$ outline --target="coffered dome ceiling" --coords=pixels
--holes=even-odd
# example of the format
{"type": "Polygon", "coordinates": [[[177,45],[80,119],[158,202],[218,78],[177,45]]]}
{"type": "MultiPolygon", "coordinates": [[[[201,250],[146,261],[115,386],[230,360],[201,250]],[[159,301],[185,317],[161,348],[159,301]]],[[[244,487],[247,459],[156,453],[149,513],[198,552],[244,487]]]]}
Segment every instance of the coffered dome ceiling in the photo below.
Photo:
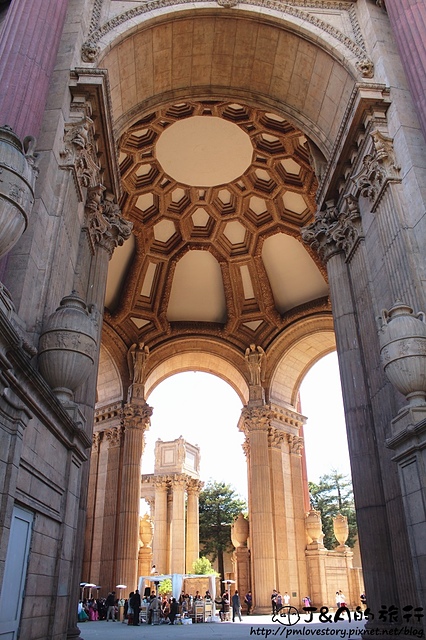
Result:
{"type": "Polygon", "coordinates": [[[146,115],[130,127],[120,140],[120,164],[123,186],[122,213],[134,226],[132,239],[116,251],[111,261],[108,277],[105,322],[128,344],[141,339],[152,347],[178,335],[202,335],[222,338],[242,348],[252,341],[265,346],[287,325],[303,315],[328,308],[328,288],[323,267],[300,239],[300,229],[312,220],[315,209],[316,180],[311,167],[307,140],[303,134],[277,113],[257,110],[240,103],[201,101],[174,103],[146,115]]]}

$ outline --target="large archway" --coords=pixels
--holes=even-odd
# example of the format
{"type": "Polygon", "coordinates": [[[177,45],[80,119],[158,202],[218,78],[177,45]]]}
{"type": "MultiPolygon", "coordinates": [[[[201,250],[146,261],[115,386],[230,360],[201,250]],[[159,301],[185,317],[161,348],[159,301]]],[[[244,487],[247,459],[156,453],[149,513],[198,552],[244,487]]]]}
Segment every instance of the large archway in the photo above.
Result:
{"type": "Polygon", "coordinates": [[[108,70],[111,88],[112,109],[119,141],[123,215],[133,223],[132,239],[116,251],[110,264],[103,332],[103,360],[109,379],[99,378],[97,417],[101,435],[118,414],[112,407],[121,394],[130,402],[136,401],[128,352],[139,344],[150,352],[144,363],[143,399],[169,374],[194,369],[216,373],[234,387],[245,407],[239,425],[246,435],[250,485],[252,577],[258,611],[268,611],[271,582],[286,591],[290,582],[298,595],[308,589],[309,578],[306,566],[304,517],[309,505],[302,452],[303,418],[299,411],[298,396],[301,380],[311,364],[335,347],[326,269],[316,253],[301,241],[301,229],[313,221],[318,186],[358,79],[362,79],[361,51],[348,45],[341,32],[320,21],[296,30],[293,16],[279,17],[272,9],[261,23],[248,8],[229,15],[213,9],[192,13],[184,10],[160,17],[147,14],[132,15],[132,25],[111,23],[99,37],[98,65],[108,70]],[[252,377],[251,361],[263,353],[262,371],[252,377]],[[280,511],[281,494],[288,500],[280,511]]]}

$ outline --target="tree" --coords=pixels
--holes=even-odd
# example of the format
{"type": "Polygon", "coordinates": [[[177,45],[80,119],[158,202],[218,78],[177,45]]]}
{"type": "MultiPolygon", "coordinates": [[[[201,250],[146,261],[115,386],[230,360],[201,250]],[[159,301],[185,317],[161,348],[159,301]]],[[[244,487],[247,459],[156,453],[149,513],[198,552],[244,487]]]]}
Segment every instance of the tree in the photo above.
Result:
{"type": "Polygon", "coordinates": [[[162,580],[159,585],[158,592],[160,595],[167,595],[172,593],[172,583],[171,579],[167,578],[163,580],[162,580]]]}
{"type": "Polygon", "coordinates": [[[217,574],[213,568],[209,559],[205,556],[201,556],[201,557],[194,561],[192,567],[192,573],[200,575],[206,575],[217,574]]]}
{"type": "Polygon", "coordinates": [[[348,518],[349,534],[346,544],[350,547],[354,546],[357,536],[357,531],[356,516],[351,479],[346,475],[339,474],[334,468],[329,475],[321,476],[318,485],[309,481],[309,487],[311,503],[312,508],[321,512],[322,523],[324,535],[323,542],[326,548],[331,549],[335,548],[338,544],[333,531],[333,517],[340,513],[348,518]]]}
{"type": "Polygon", "coordinates": [[[223,553],[232,549],[231,536],[231,525],[239,513],[247,510],[246,502],[238,496],[232,487],[222,482],[215,482],[209,481],[199,496],[199,526],[200,544],[205,555],[210,557],[213,563],[218,558],[219,573],[224,579],[224,568],[223,553]]]}

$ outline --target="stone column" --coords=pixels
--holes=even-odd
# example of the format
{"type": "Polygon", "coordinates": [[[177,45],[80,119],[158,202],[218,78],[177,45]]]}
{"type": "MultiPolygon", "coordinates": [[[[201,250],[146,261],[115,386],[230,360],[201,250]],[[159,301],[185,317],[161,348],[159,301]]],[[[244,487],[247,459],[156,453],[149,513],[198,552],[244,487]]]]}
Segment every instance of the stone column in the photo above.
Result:
{"type": "Polygon", "coordinates": [[[426,97],[425,93],[426,81],[426,51],[424,37],[426,25],[426,6],[423,0],[387,0],[386,8],[392,28],[400,53],[403,64],[418,113],[423,133],[426,139],[426,97]]]}
{"type": "MultiPolygon", "coordinates": [[[[395,487],[395,475],[392,471],[390,461],[382,445],[384,441],[383,423],[386,404],[384,396],[377,411],[373,411],[370,385],[382,383],[378,392],[383,390],[383,380],[372,380],[371,373],[378,368],[378,350],[373,347],[377,332],[374,323],[374,305],[369,288],[369,269],[360,224],[360,215],[356,200],[348,198],[339,211],[331,200],[324,211],[318,211],[314,222],[302,234],[305,241],[315,248],[327,264],[344,403],[360,544],[363,563],[366,592],[371,610],[379,610],[383,602],[398,603],[398,587],[404,584],[400,596],[411,600],[409,571],[411,562],[403,549],[406,545],[401,510],[396,505],[400,500],[395,487]],[[393,535],[392,518],[398,531],[398,536],[393,535]],[[362,336],[369,336],[372,343],[364,343],[362,336]],[[389,545],[385,548],[382,540],[389,540],[389,545]],[[401,572],[399,580],[396,574],[397,569],[401,572]],[[406,563],[400,562],[402,557],[406,558],[406,563]]],[[[389,397],[386,403],[392,406],[392,401],[389,397]]]]}
{"type": "Polygon", "coordinates": [[[296,582],[290,581],[289,568],[289,554],[293,545],[289,545],[287,526],[288,508],[288,503],[291,499],[292,487],[284,485],[282,444],[286,435],[282,430],[275,428],[270,428],[268,435],[271,475],[273,479],[271,488],[272,492],[272,501],[275,541],[276,575],[273,587],[283,592],[296,589],[296,582]]]}
{"type": "Polygon", "coordinates": [[[196,479],[188,479],[187,486],[187,517],[186,521],[187,531],[186,554],[186,572],[191,574],[194,561],[198,559],[199,555],[199,494],[203,484],[202,482],[196,479]]]}
{"type": "Polygon", "coordinates": [[[168,476],[154,476],[155,490],[155,504],[154,527],[153,554],[153,562],[160,574],[165,574],[169,572],[168,561],[168,512],[167,508],[168,504],[167,495],[169,484],[169,480],[168,476]]]}
{"type": "Polygon", "coordinates": [[[254,610],[260,614],[270,613],[271,609],[270,599],[271,583],[275,578],[275,552],[273,519],[271,479],[269,462],[268,435],[271,422],[274,414],[268,405],[256,407],[245,407],[242,412],[242,423],[241,430],[246,434],[246,441],[249,445],[249,485],[250,489],[249,498],[251,559],[252,563],[252,580],[254,600],[254,610]]]}
{"type": "Polygon", "coordinates": [[[102,526],[102,547],[99,554],[101,559],[99,575],[99,583],[107,593],[110,585],[118,584],[115,579],[116,569],[118,504],[119,498],[118,491],[119,483],[120,461],[120,456],[122,440],[122,426],[116,426],[106,430],[104,433],[107,449],[106,454],[107,458],[106,471],[105,497],[102,526]],[[108,531],[108,535],[104,534],[108,531]]]}
{"type": "Polygon", "coordinates": [[[0,43],[0,85],[3,89],[0,93],[0,126],[9,125],[20,138],[27,135],[38,136],[46,103],[50,78],[53,70],[64,25],[68,3],[67,0],[12,0],[2,27],[2,35],[0,43]]]}
{"type": "Polygon", "coordinates": [[[296,554],[293,562],[296,562],[297,578],[298,587],[302,595],[308,588],[305,555],[305,545],[306,541],[305,526],[304,491],[302,465],[302,460],[303,440],[300,436],[287,434],[287,438],[290,457],[290,469],[292,481],[293,520],[294,524],[296,554]]]}
{"type": "Polygon", "coordinates": [[[137,564],[139,545],[139,529],[141,486],[141,461],[144,445],[144,433],[149,427],[152,408],[145,403],[144,405],[126,405],[123,414],[124,438],[121,483],[121,494],[119,508],[119,530],[117,554],[117,568],[116,578],[119,584],[125,584],[132,590],[137,589],[137,564]]]}
{"type": "Polygon", "coordinates": [[[182,474],[177,474],[173,476],[171,485],[172,491],[172,512],[170,542],[171,542],[170,573],[185,573],[185,494],[187,478],[182,474]]]}

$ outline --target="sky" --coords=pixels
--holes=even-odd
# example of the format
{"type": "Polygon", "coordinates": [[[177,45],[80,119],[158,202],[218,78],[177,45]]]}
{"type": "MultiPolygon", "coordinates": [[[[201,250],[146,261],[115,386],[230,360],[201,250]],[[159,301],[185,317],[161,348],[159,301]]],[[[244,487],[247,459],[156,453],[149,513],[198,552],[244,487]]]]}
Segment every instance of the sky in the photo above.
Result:
{"type": "MultiPolygon", "coordinates": [[[[244,441],[244,436],[237,427],[242,405],[235,391],[224,381],[216,376],[201,372],[186,372],[169,377],[156,387],[148,399],[148,404],[154,408],[150,430],[146,434],[146,443],[142,461],[142,473],[154,473],[154,449],[156,440],[160,438],[164,441],[173,440],[181,436],[190,443],[199,445],[201,452],[200,476],[202,481],[222,481],[231,486],[239,496],[247,500],[247,472],[246,459],[241,446],[244,441]]],[[[333,469],[350,476],[349,459],[336,352],[326,356],[312,367],[303,381],[301,389],[302,412],[308,419],[305,429],[305,447],[309,480],[315,482],[333,469]],[[336,447],[339,442],[338,454],[336,447]]]]}

